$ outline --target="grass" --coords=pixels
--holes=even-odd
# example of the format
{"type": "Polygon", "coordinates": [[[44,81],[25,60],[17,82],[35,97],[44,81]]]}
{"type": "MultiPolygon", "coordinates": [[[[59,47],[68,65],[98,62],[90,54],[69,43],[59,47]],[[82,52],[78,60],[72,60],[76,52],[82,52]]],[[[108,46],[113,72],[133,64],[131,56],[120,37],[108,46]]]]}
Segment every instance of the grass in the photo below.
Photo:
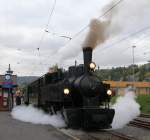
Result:
{"type": "Polygon", "coordinates": [[[138,94],[137,101],[140,105],[141,106],[140,109],[142,113],[150,113],[150,94],[147,94],[143,95],[139,95],[138,94]]]}
{"type": "MultiPolygon", "coordinates": [[[[143,95],[138,95],[136,100],[140,105],[140,109],[142,113],[145,113],[150,114],[150,94],[145,94],[143,95]]],[[[111,102],[113,105],[116,101],[117,97],[120,97],[118,96],[113,96],[115,97],[112,97],[111,102]]]]}
{"type": "Polygon", "coordinates": [[[115,100],[120,96],[113,96],[111,99],[111,104],[113,104],[117,101],[115,100]]]}

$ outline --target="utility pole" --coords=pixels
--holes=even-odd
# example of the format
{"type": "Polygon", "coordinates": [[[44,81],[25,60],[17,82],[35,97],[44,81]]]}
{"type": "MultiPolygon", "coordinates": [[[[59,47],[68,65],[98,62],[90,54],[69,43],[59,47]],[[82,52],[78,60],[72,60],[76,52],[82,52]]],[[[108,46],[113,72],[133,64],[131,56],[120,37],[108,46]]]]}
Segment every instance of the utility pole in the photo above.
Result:
{"type": "Polygon", "coordinates": [[[136,48],[136,46],[132,46],[132,58],[133,62],[132,60],[133,66],[132,68],[133,72],[133,85],[134,87],[135,77],[135,71],[134,67],[135,61],[134,52],[134,48],[136,48]]]}

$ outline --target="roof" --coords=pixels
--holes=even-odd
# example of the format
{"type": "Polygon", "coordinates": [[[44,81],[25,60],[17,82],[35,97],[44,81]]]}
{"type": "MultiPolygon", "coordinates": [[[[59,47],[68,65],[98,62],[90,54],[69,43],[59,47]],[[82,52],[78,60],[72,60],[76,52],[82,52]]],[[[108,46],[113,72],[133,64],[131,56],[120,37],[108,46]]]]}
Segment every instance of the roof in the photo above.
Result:
{"type": "Polygon", "coordinates": [[[104,83],[109,84],[110,84],[110,86],[115,88],[116,87],[120,87],[124,88],[130,86],[141,87],[145,88],[143,87],[149,87],[150,89],[150,82],[135,82],[121,81],[103,81],[104,83]]]}

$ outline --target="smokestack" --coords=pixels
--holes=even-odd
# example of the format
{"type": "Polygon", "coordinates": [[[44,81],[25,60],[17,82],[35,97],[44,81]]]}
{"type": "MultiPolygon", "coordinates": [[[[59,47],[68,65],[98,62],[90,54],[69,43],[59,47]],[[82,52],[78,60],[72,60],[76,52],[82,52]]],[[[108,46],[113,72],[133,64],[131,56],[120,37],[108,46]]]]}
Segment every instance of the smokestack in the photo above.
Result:
{"type": "Polygon", "coordinates": [[[87,48],[83,48],[83,54],[84,64],[85,72],[88,72],[89,70],[89,65],[92,61],[92,48],[90,47],[85,47],[87,48]]]}

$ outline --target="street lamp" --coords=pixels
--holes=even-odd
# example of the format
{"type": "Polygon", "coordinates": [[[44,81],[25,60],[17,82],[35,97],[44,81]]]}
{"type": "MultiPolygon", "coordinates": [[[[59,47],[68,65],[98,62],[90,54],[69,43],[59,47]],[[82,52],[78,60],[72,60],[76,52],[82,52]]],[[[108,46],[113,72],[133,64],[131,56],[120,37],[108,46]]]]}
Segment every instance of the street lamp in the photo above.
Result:
{"type": "Polygon", "coordinates": [[[150,60],[146,61],[148,62],[148,71],[150,71],[150,60]]]}
{"type": "Polygon", "coordinates": [[[149,63],[150,63],[150,60],[146,61],[149,63]]]}
{"type": "Polygon", "coordinates": [[[136,48],[136,46],[132,46],[132,53],[133,65],[133,69],[132,67],[133,73],[133,83],[135,80],[135,72],[134,65],[135,61],[134,54],[134,48],[136,48]]]}

